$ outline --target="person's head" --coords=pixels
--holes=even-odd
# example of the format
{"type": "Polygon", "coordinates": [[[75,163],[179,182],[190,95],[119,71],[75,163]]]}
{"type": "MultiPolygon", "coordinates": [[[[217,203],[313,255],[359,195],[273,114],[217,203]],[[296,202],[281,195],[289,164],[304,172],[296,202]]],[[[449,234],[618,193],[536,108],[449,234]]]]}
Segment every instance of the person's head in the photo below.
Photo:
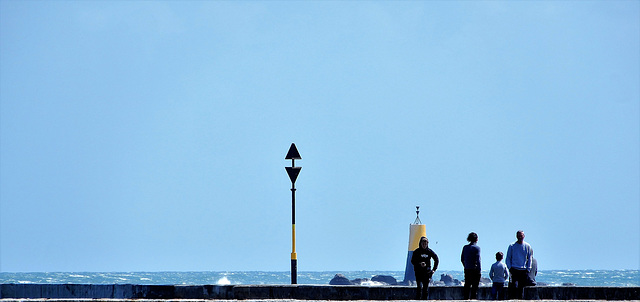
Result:
{"type": "Polygon", "coordinates": [[[503,253],[501,252],[497,252],[495,256],[497,261],[501,261],[503,258],[503,253]]]}
{"type": "Polygon", "coordinates": [[[524,241],[525,236],[524,231],[520,230],[518,232],[517,230],[516,237],[518,242],[521,243],[524,241]]]}
{"type": "Polygon", "coordinates": [[[471,234],[470,232],[467,238],[467,241],[471,243],[476,243],[478,240],[478,236],[475,232],[471,232],[471,234]]]}
{"type": "Polygon", "coordinates": [[[427,248],[428,246],[429,241],[428,241],[427,237],[421,237],[420,242],[420,247],[423,248],[427,248]]]}

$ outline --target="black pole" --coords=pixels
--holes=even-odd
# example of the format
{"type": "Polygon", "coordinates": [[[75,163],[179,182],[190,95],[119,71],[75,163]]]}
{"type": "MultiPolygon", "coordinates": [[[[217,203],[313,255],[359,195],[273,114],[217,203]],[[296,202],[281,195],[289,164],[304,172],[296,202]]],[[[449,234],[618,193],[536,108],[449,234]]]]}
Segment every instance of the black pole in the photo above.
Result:
{"type": "MultiPolygon", "coordinates": [[[[292,195],[292,242],[291,265],[291,284],[297,284],[297,262],[296,243],[295,220],[295,181],[292,181],[292,189],[291,187],[292,195]]],[[[292,158],[292,168],[295,167],[295,160],[296,159],[292,158]]]]}
{"type": "Polygon", "coordinates": [[[297,256],[295,246],[295,237],[296,239],[295,232],[295,191],[296,191],[294,182],[292,184],[292,225],[292,243],[291,266],[291,284],[297,284],[297,256]]]}

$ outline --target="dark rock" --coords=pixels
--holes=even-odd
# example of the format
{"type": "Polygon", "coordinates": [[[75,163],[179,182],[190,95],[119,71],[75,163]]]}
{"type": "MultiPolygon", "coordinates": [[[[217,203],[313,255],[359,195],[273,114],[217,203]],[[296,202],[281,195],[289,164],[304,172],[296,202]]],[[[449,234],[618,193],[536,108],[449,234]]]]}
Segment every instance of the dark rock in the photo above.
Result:
{"type": "Polygon", "coordinates": [[[347,278],[344,275],[340,274],[336,274],[329,284],[332,285],[353,285],[353,283],[347,278]]]}
{"type": "Polygon", "coordinates": [[[462,285],[462,283],[458,280],[453,278],[453,276],[449,274],[441,274],[441,280],[439,281],[444,282],[444,284],[447,286],[455,286],[462,285]]]}
{"type": "Polygon", "coordinates": [[[562,286],[571,286],[572,287],[577,285],[574,283],[563,283],[562,286]]]}
{"type": "Polygon", "coordinates": [[[446,274],[441,274],[441,279],[439,280],[443,282],[447,285],[453,283],[453,279],[452,275],[446,274]]]}
{"type": "Polygon", "coordinates": [[[385,283],[383,284],[392,285],[397,285],[398,283],[396,279],[392,276],[384,275],[376,275],[371,278],[371,281],[385,283]]]}

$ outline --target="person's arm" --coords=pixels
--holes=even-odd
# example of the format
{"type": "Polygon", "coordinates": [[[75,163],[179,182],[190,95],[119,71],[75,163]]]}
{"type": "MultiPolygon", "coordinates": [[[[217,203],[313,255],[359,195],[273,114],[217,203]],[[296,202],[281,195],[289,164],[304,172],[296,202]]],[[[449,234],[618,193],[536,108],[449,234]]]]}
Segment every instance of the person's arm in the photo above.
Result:
{"type": "Polygon", "coordinates": [[[508,246],[507,255],[505,259],[505,263],[508,269],[511,269],[512,251],[512,245],[508,246]]]}
{"type": "Polygon", "coordinates": [[[434,265],[432,271],[434,271],[434,273],[437,269],[439,264],[439,259],[436,253],[432,251],[431,250],[432,254],[432,258],[434,259],[434,265]]]}
{"type": "Polygon", "coordinates": [[[531,271],[532,266],[533,250],[529,244],[528,248],[526,258],[527,256],[527,259],[525,265],[527,271],[531,271]]]}
{"type": "Polygon", "coordinates": [[[509,278],[509,273],[508,269],[504,269],[504,276],[505,280],[508,280],[509,278]]]}
{"type": "Polygon", "coordinates": [[[495,273],[494,268],[494,267],[492,264],[490,271],[489,276],[492,281],[494,280],[495,273]]]}

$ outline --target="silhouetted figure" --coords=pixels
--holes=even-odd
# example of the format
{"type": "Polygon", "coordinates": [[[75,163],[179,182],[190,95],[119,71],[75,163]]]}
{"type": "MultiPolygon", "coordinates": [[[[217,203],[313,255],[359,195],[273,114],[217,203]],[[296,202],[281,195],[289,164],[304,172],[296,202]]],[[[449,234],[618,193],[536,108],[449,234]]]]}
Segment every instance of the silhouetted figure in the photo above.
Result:
{"type": "Polygon", "coordinates": [[[477,244],[478,236],[475,232],[470,232],[467,238],[469,244],[464,246],[461,255],[461,261],[464,267],[465,282],[463,290],[464,299],[476,299],[479,284],[481,276],[481,271],[480,248],[477,244]]]}
{"type": "Polygon", "coordinates": [[[412,265],[413,263],[417,286],[417,290],[416,299],[428,299],[428,289],[431,277],[437,269],[439,262],[438,257],[435,252],[428,247],[429,240],[425,237],[421,237],[419,247],[414,251],[411,260],[412,265]],[[431,259],[433,259],[433,269],[431,269],[431,259]]]}

